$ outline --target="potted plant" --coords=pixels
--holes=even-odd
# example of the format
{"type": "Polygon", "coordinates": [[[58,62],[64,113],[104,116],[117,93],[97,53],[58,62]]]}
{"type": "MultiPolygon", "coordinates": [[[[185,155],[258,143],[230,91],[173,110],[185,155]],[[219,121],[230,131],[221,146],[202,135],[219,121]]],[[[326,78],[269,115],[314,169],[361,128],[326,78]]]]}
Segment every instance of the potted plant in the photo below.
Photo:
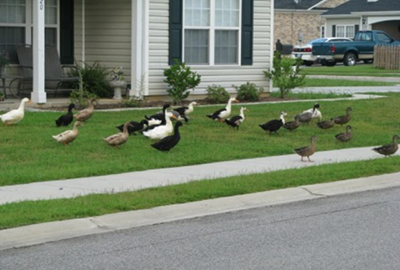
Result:
{"type": "Polygon", "coordinates": [[[122,67],[118,67],[120,68],[115,68],[111,70],[110,75],[111,77],[110,86],[113,87],[114,91],[114,99],[122,99],[121,93],[121,89],[122,87],[126,87],[126,82],[123,77],[122,67]]]}

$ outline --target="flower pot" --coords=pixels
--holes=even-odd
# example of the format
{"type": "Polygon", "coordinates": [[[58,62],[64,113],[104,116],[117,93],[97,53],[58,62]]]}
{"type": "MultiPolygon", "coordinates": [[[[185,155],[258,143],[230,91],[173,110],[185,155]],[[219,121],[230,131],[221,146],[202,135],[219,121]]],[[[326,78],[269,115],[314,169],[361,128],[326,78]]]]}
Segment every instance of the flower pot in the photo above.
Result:
{"type": "Polygon", "coordinates": [[[121,96],[122,91],[123,90],[121,89],[126,87],[126,81],[122,80],[118,81],[116,80],[112,80],[114,81],[110,81],[110,86],[113,87],[114,91],[114,99],[122,99],[122,94],[121,96]]]}

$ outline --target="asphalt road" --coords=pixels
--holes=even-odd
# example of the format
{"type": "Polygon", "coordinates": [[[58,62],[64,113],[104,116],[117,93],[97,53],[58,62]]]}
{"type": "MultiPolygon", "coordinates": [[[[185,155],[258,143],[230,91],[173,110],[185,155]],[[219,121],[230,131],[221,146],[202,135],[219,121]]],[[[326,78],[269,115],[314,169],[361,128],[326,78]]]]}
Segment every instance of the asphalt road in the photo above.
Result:
{"type": "Polygon", "coordinates": [[[28,269],[75,269],[226,269],[291,269],[295,270],[308,269],[324,270],[335,269],[367,270],[400,269],[400,187],[366,192],[318,199],[296,203],[236,212],[156,225],[73,239],[24,248],[8,250],[0,252],[0,270],[28,269]]]}

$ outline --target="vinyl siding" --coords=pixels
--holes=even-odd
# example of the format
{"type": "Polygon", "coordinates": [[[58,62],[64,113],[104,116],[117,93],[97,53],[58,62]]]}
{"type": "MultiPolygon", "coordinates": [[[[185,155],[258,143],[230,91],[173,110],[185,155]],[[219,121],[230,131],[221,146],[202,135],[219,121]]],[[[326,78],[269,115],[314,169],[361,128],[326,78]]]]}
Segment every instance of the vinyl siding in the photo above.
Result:
{"type": "MultiPolygon", "coordinates": [[[[99,62],[101,66],[104,66],[110,69],[117,67],[122,66],[125,80],[130,81],[131,67],[131,0],[117,0],[113,1],[99,0],[86,0],[85,17],[85,62],[91,66],[94,62],[99,62]]],[[[82,61],[82,0],[75,0],[75,57],[78,61],[82,61]]]]}
{"type": "MultiPolygon", "coordinates": [[[[202,82],[191,94],[206,94],[206,87],[213,84],[217,84],[226,88],[229,92],[234,93],[235,91],[232,85],[240,85],[247,82],[252,82],[268,91],[269,83],[263,74],[263,70],[265,70],[269,67],[270,57],[270,38],[271,20],[270,16],[271,12],[271,4],[270,0],[254,0],[254,18],[253,65],[249,66],[191,66],[191,69],[202,76],[202,82]]],[[[148,83],[150,95],[166,95],[167,86],[163,81],[164,79],[163,70],[169,67],[168,62],[168,18],[169,0],[150,0],[149,13],[149,81],[148,83]]]]}

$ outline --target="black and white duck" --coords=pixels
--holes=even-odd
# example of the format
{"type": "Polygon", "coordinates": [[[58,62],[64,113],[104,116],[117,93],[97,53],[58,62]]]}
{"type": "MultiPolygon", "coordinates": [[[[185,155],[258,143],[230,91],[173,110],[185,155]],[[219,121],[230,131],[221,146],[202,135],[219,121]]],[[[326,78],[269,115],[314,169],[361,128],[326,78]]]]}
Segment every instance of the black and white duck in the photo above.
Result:
{"type": "Polygon", "coordinates": [[[187,122],[189,121],[189,114],[191,114],[194,110],[194,106],[197,105],[197,102],[193,101],[188,104],[188,106],[184,106],[180,107],[174,109],[174,111],[177,111],[183,119],[187,122]]]}
{"type": "Polygon", "coordinates": [[[229,99],[227,104],[225,108],[220,109],[216,111],[213,114],[205,115],[211,119],[221,122],[224,122],[225,119],[228,118],[231,113],[231,106],[232,102],[237,102],[239,101],[235,98],[233,97],[229,99]]]}
{"type": "MultiPolygon", "coordinates": [[[[134,121],[130,121],[130,125],[128,125],[128,131],[129,135],[136,135],[136,133],[134,132],[140,131],[149,126],[148,121],[149,120],[143,120],[139,122],[134,121]]],[[[124,124],[120,125],[116,127],[122,132],[124,127],[124,124]]]]}
{"type": "Polygon", "coordinates": [[[143,131],[142,132],[143,135],[153,140],[159,140],[172,134],[174,129],[171,119],[171,117],[176,117],[170,112],[165,112],[165,125],[158,125],[151,129],[143,131]]]}
{"type": "Polygon", "coordinates": [[[226,123],[230,126],[237,129],[238,130],[240,125],[242,124],[245,119],[244,111],[248,110],[247,109],[246,107],[241,107],[240,112],[240,114],[232,117],[229,119],[225,119],[225,123],[226,123]]]}
{"type": "Polygon", "coordinates": [[[398,148],[398,141],[399,137],[398,135],[394,135],[392,139],[392,144],[388,144],[378,147],[371,149],[374,151],[385,156],[389,156],[394,154],[397,152],[398,148]]]}
{"type": "Polygon", "coordinates": [[[68,112],[66,114],[62,115],[56,120],[55,119],[56,125],[57,127],[64,126],[68,126],[73,120],[73,115],[72,111],[74,107],[75,109],[75,104],[71,103],[68,107],[68,112]]]}
{"type": "Polygon", "coordinates": [[[180,140],[180,138],[179,127],[182,126],[182,122],[181,121],[177,121],[175,124],[174,129],[174,134],[169,136],[165,137],[159,141],[153,144],[151,144],[152,147],[160,151],[168,151],[178,144],[178,143],[180,140]]]}
{"type": "Polygon", "coordinates": [[[351,140],[353,136],[352,129],[352,128],[349,124],[346,128],[346,132],[337,134],[335,136],[336,139],[341,142],[347,142],[351,140]]]}
{"type": "Polygon", "coordinates": [[[315,104],[314,104],[313,108],[302,112],[302,113],[299,114],[299,121],[302,123],[308,123],[312,121],[315,117],[314,118],[314,114],[317,109],[318,106],[319,108],[319,104],[317,103],[315,104]]]}
{"type": "Polygon", "coordinates": [[[315,103],[313,107],[313,108],[303,111],[303,113],[310,112],[312,113],[312,119],[314,119],[318,118],[320,122],[322,119],[322,114],[319,109],[320,109],[320,104],[316,103],[315,103]]]}
{"type": "Polygon", "coordinates": [[[263,130],[268,131],[270,135],[273,132],[277,133],[277,132],[285,123],[284,115],[285,117],[287,114],[286,112],[282,111],[280,115],[280,119],[274,119],[267,122],[259,125],[263,130]]]}

